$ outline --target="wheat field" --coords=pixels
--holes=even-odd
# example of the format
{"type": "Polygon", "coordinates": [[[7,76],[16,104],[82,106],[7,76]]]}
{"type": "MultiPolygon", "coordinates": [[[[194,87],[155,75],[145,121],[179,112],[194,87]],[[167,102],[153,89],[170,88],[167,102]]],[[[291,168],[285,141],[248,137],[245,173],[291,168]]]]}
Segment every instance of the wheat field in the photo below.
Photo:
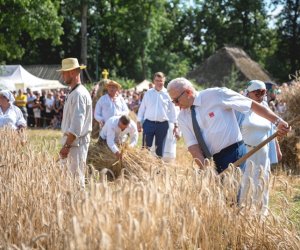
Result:
{"type": "Polygon", "coordinates": [[[84,191],[77,182],[66,170],[61,168],[58,158],[58,138],[61,134],[56,131],[28,131],[27,143],[22,147],[23,136],[4,129],[0,133],[1,140],[0,156],[0,249],[300,249],[299,231],[300,185],[299,177],[276,174],[271,179],[271,208],[267,217],[262,217],[258,212],[246,207],[237,207],[236,200],[241,175],[238,170],[232,169],[223,177],[216,175],[209,162],[207,171],[198,172],[182,144],[178,148],[178,162],[169,164],[157,163],[157,159],[145,158],[147,153],[138,149],[132,153],[143,158],[144,165],[140,167],[141,175],[137,172],[128,174],[129,170],[121,172],[120,176],[113,181],[108,181],[107,176],[99,171],[89,171],[86,186],[84,191]]]}

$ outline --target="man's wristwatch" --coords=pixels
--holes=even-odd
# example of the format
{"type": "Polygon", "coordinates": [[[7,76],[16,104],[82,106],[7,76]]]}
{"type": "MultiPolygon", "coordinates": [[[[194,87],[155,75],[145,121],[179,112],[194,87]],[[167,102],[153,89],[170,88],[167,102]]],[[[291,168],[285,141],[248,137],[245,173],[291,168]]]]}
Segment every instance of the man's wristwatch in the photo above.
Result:
{"type": "Polygon", "coordinates": [[[70,149],[71,147],[71,145],[66,143],[65,143],[63,147],[66,148],[70,149]]]}
{"type": "Polygon", "coordinates": [[[279,122],[283,121],[283,119],[279,117],[279,119],[278,117],[274,123],[275,126],[277,127],[279,123],[279,122]]]}

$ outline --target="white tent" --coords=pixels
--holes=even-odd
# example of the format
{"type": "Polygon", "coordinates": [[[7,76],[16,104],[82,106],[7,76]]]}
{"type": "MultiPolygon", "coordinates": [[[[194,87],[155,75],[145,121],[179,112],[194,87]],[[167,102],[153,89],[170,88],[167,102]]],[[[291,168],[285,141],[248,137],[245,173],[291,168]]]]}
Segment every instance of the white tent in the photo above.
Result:
{"type": "Polygon", "coordinates": [[[38,91],[44,89],[50,89],[65,88],[65,86],[58,81],[56,80],[48,80],[40,78],[37,77],[31,74],[27,71],[20,65],[2,65],[4,66],[0,66],[0,89],[7,89],[11,91],[18,90],[19,88],[26,89],[24,88],[29,88],[33,90],[34,91],[38,91]]]}
{"type": "Polygon", "coordinates": [[[149,89],[149,85],[151,82],[146,79],[140,83],[130,90],[136,90],[138,92],[142,92],[143,90],[147,90],[149,89]]]}

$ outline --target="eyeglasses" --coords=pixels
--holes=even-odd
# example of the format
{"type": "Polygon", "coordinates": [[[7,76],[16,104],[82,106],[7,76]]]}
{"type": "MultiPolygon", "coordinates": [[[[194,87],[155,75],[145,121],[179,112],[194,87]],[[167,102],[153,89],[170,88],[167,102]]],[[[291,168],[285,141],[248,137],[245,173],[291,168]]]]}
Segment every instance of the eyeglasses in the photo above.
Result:
{"type": "Polygon", "coordinates": [[[172,100],[172,101],[174,104],[178,104],[179,102],[180,97],[185,93],[185,89],[178,97],[172,100]]]}
{"type": "Polygon", "coordinates": [[[253,94],[261,96],[265,95],[266,91],[265,89],[259,89],[257,90],[251,91],[251,93],[255,93],[253,94]]]}

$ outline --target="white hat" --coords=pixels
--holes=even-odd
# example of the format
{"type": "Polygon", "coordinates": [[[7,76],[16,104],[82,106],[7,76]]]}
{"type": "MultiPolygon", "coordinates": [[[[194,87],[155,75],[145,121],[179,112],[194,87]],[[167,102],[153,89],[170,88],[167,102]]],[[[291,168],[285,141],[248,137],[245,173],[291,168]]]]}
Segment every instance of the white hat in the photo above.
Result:
{"type": "Polygon", "coordinates": [[[12,93],[8,90],[1,90],[0,93],[0,95],[4,96],[10,103],[12,103],[16,100],[15,99],[12,93]]]}
{"type": "Polygon", "coordinates": [[[248,93],[256,90],[262,89],[266,89],[266,86],[264,82],[259,80],[252,80],[248,82],[247,85],[248,86],[246,90],[248,93]]]}
{"type": "Polygon", "coordinates": [[[79,65],[77,58],[67,58],[62,60],[62,68],[56,71],[69,71],[77,68],[84,69],[87,67],[84,65],[79,65]]]}

